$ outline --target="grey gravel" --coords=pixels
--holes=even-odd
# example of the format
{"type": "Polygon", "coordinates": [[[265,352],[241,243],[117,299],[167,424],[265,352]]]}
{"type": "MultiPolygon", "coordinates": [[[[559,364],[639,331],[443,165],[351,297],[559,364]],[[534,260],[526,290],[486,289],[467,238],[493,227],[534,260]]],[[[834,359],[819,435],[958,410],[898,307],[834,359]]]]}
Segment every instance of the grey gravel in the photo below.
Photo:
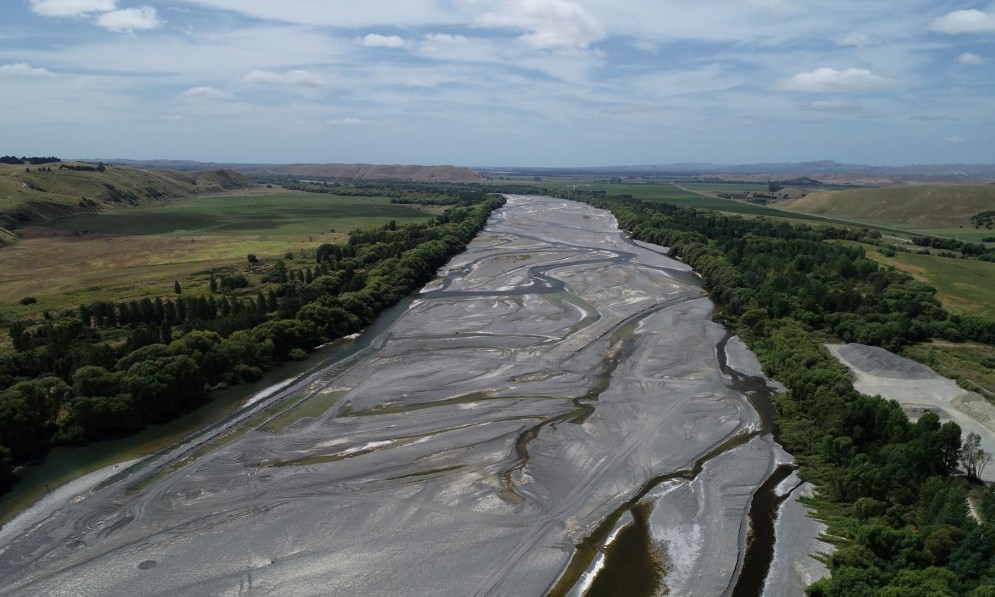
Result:
{"type": "MultiPolygon", "coordinates": [[[[783,456],[769,437],[759,435],[759,415],[718,366],[716,348],[726,331],[708,319],[713,307],[688,267],[623,237],[610,213],[560,199],[512,196],[465,253],[455,258],[382,337],[347,366],[335,365],[252,406],[257,412],[279,398],[301,392],[340,392],[341,399],[318,419],[305,419],[278,433],[257,428],[133,493],[125,490],[141,479],[141,470],[64,508],[34,530],[12,539],[0,551],[0,593],[24,595],[538,595],[550,588],[574,554],[574,546],[653,479],[690,469],[708,453],[714,454],[695,478],[663,496],[657,487],[651,532],[673,552],[680,529],[700,529],[700,537],[670,581],[677,594],[706,595],[731,587],[745,541],[749,498],[783,456]],[[738,436],[746,441],[715,451],[738,436]]],[[[149,466],[178,462],[190,452],[179,448],[149,466]]]]}

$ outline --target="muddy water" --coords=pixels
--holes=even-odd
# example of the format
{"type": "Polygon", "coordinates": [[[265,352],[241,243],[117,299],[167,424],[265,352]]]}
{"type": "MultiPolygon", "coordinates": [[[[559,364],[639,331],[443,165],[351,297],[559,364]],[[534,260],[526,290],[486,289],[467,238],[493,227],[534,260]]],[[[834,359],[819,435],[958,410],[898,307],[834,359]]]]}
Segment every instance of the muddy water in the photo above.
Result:
{"type": "Polygon", "coordinates": [[[0,573],[12,594],[214,594],[252,591],[287,594],[539,594],[574,587],[570,570],[586,570],[585,551],[605,556],[603,569],[591,581],[592,592],[652,592],[674,585],[676,594],[728,594],[744,569],[750,501],[779,461],[761,416],[750,402],[760,400],[755,382],[726,373],[720,363],[724,330],[710,321],[711,305],[688,267],[625,239],[608,213],[558,199],[513,197],[465,252],[442,270],[441,279],[415,298],[405,312],[352,356],[307,375],[214,428],[77,501],[0,549],[0,573]],[[292,396],[305,396],[300,417],[274,431],[257,423],[270,406],[292,396]],[[680,546],[683,536],[701,536],[701,545],[680,546]],[[714,563],[704,556],[726,546],[714,563]]]}
{"type": "MultiPolygon", "coordinates": [[[[743,374],[727,365],[726,347],[733,334],[727,333],[715,347],[719,368],[730,379],[730,386],[747,397],[760,417],[759,430],[734,436],[695,461],[690,469],[656,477],[646,484],[634,497],[604,520],[597,530],[580,544],[570,566],[549,594],[553,596],[570,594],[584,572],[599,555],[604,553],[604,560],[585,596],[610,595],[650,596],[658,594],[665,579],[666,563],[659,546],[654,544],[647,514],[652,508],[652,499],[643,499],[661,484],[680,478],[692,481],[712,459],[731,452],[757,435],[770,433],[774,430],[773,409],[770,400],[772,390],[764,378],[743,374]],[[606,546],[604,542],[619,519],[630,512],[633,520],[606,546]]],[[[787,496],[776,496],[775,489],[795,468],[789,465],[779,465],[753,496],[749,512],[750,532],[732,593],[733,597],[760,597],[773,556],[775,539],[774,527],[779,507],[787,496]]]]}

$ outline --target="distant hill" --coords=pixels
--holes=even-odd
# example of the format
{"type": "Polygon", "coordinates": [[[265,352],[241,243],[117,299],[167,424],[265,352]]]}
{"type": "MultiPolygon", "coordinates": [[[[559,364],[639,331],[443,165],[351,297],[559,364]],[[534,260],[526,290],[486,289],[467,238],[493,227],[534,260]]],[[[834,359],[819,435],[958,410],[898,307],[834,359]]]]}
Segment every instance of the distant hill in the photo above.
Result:
{"type": "Polygon", "coordinates": [[[235,163],[209,163],[181,160],[136,160],[112,159],[102,161],[106,163],[138,168],[163,168],[183,171],[225,168],[252,175],[266,175],[308,177],[334,178],[356,180],[410,181],[421,182],[450,182],[463,183],[485,181],[484,177],[469,168],[447,165],[424,166],[420,165],[333,164],[257,164],[235,163]]]}
{"type": "Polygon", "coordinates": [[[87,159],[86,162],[102,162],[108,164],[140,169],[164,169],[180,171],[200,171],[205,170],[228,169],[243,172],[278,165],[274,164],[211,162],[202,162],[187,160],[145,160],[119,159],[87,159]]]}
{"type": "Polygon", "coordinates": [[[911,185],[898,187],[858,189],[837,191],[818,191],[799,199],[778,203],[777,208],[798,212],[853,220],[874,224],[897,224],[909,227],[974,227],[970,220],[972,216],[982,211],[995,210],[995,185],[911,185]]]}
{"type": "Polygon", "coordinates": [[[892,166],[877,166],[839,163],[834,161],[813,161],[811,162],[738,164],[686,163],[655,165],[631,165],[577,168],[477,168],[482,174],[494,176],[510,175],[521,176],[573,176],[582,175],[638,177],[682,177],[726,181],[766,182],[807,178],[826,184],[850,184],[866,186],[883,186],[912,183],[943,183],[974,184],[995,181],[995,164],[935,164],[892,166]]]}
{"type": "Polygon", "coordinates": [[[480,182],[485,179],[472,169],[446,165],[428,166],[406,165],[338,164],[294,164],[288,165],[270,166],[244,170],[248,173],[308,177],[336,178],[356,180],[399,180],[421,182],[480,182]]]}
{"type": "MultiPolygon", "coordinates": [[[[0,164],[0,228],[11,230],[30,223],[39,223],[83,212],[160,201],[254,186],[254,181],[236,171],[225,169],[185,172],[166,170],[145,170],[108,165],[101,169],[96,163],[66,161],[34,166],[0,164]]],[[[4,236],[0,231],[0,245],[4,244],[4,236]]]]}

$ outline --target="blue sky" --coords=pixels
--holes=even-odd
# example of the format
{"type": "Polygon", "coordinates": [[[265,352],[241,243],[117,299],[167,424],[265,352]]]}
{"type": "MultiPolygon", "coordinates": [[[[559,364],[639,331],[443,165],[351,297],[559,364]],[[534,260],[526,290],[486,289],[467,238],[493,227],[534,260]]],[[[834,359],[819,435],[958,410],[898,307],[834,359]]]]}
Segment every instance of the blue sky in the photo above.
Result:
{"type": "Polygon", "coordinates": [[[881,164],[995,162],[995,3],[904,0],[131,0],[3,0],[0,25],[0,154],[254,162],[445,163],[473,166],[575,166],[696,162],[737,163],[820,160],[881,164]]]}

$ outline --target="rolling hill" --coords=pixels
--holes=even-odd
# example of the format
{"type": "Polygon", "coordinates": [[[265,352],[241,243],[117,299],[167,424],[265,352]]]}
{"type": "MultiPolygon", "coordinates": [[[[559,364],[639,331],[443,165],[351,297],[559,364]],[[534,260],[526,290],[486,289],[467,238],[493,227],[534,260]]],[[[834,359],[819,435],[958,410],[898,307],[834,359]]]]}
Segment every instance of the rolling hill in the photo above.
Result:
{"type": "Polygon", "coordinates": [[[95,164],[80,162],[57,162],[36,166],[0,164],[0,230],[0,247],[10,238],[9,231],[27,224],[40,223],[87,211],[94,211],[123,206],[132,206],[196,195],[254,186],[254,182],[249,178],[232,170],[213,170],[193,172],[181,172],[169,170],[145,170],[114,166],[99,167],[95,164]]]}
{"type": "Polygon", "coordinates": [[[185,160],[150,160],[106,159],[105,163],[135,168],[167,169],[183,171],[216,169],[223,168],[254,175],[266,175],[296,177],[336,178],[340,179],[374,181],[455,182],[456,183],[481,182],[485,180],[484,176],[469,168],[447,165],[426,166],[422,165],[388,165],[366,164],[314,163],[282,164],[264,163],[255,164],[247,163],[236,163],[200,162],[185,160]]]}
{"type": "Polygon", "coordinates": [[[984,210],[995,210],[995,185],[921,185],[832,191],[818,191],[801,198],[776,204],[778,208],[796,212],[864,222],[872,224],[889,225],[915,229],[930,228],[974,228],[970,217],[984,210]]]}

